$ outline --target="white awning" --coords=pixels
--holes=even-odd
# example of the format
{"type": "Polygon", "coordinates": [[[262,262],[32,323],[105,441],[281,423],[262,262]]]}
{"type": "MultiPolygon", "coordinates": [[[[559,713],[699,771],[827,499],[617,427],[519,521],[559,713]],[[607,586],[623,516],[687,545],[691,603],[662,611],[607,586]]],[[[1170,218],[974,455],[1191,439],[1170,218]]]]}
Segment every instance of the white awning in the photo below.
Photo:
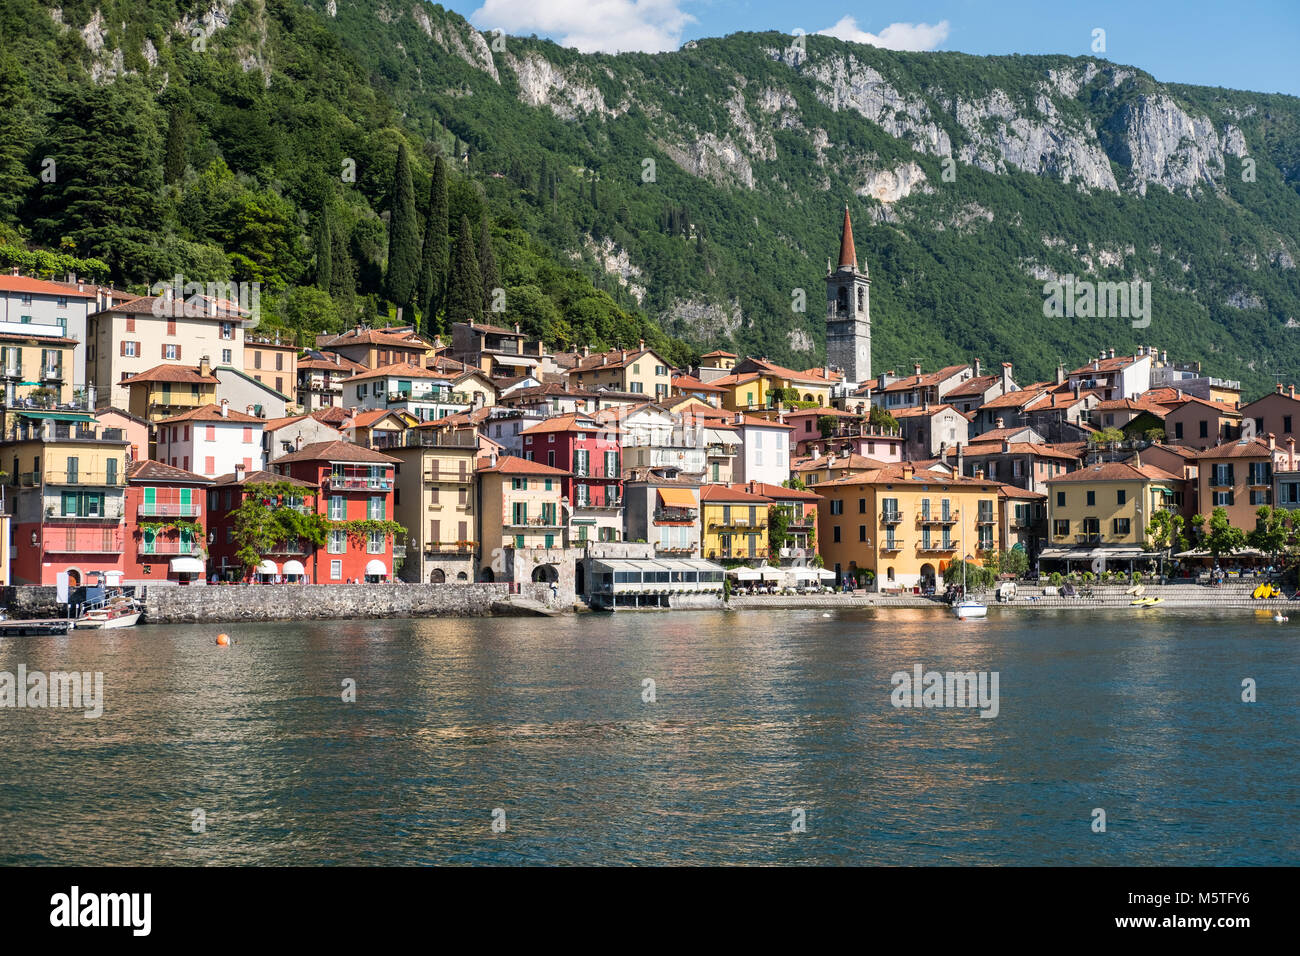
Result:
{"type": "Polygon", "coordinates": [[[291,560],[284,563],[283,572],[286,575],[305,575],[305,570],[304,565],[299,561],[295,560],[291,560]]]}
{"type": "MultiPolygon", "coordinates": [[[[191,557],[179,557],[171,559],[169,566],[172,572],[179,573],[186,573],[203,574],[205,570],[204,564],[201,560],[191,557]]],[[[121,572],[111,572],[120,574],[121,572]]]]}
{"type": "Polygon", "coordinates": [[[276,576],[279,572],[278,564],[266,558],[259,564],[256,571],[257,574],[263,576],[276,576]]]}
{"type": "Polygon", "coordinates": [[[726,572],[738,580],[745,581],[755,581],[761,579],[761,573],[758,569],[748,568],[735,568],[726,572]]]}
{"type": "MultiPolygon", "coordinates": [[[[120,584],[125,572],[118,570],[109,570],[103,573],[108,585],[120,585],[120,584]]],[[[203,570],[201,566],[199,570],[203,570]]]]}
{"type": "MultiPolygon", "coordinates": [[[[797,581],[811,581],[820,580],[821,575],[818,569],[800,566],[788,569],[793,578],[797,581]]],[[[833,577],[833,571],[831,576],[833,577]]]]}
{"type": "Polygon", "coordinates": [[[780,580],[785,575],[786,570],[778,567],[766,566],[762,566],[759,570],[762,579],[772,581],[780,580]]]}
{"type": "Polygon", "coordinates": [[[365,569],[365,575],[370,576],[388,576],[388,571],[385,565],[381,560],[373,559],[367,562],[365,569]]]}
{"type": "Polygon", "coordinates": [[[823,580],[832,580],[836,577],[836,573],[832,570],[827,568],[817,568],[819,578],[823,580]]]}

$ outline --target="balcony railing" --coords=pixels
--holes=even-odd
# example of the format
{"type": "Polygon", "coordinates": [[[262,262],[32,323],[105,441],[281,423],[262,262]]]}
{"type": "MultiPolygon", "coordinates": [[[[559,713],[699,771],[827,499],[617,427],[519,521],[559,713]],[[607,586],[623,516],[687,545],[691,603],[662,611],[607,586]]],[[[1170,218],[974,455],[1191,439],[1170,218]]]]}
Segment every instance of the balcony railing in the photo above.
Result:
{"type": "Polygon", "coordinates": [[[423,548],[424,552],[428,554],[472,554],[476,546],[476,541],[458,541],[456,542],[442,542],[426,543],[423,548]]]}
{"type": "Polygon", "coordinates": [[[881,552],[894,552],[901,551],[903,547],[903,539],[887,539],[880,546],[881,552]]]}
{"type": "Polygon", "coordinates": [[[1100,544],[1102,535],[1098,532],[1094,533],[1075,534],[1076,542],[1080,544],[1100,544]]]}
{"type": "Polygon", "coordinates": [[[468,393],[431,391],[418,394],[404,391],[396,391],[387,393],[386,402],[390,404],[409,402],[421,402],[437,404],[460,405],[472,405],[473,397],[468,393]]]}
{"type": "Polygon", "coordinates": [[[21,365],[5,365],[0,368],[0,374],[5,378],[22,378],[22,369],[21,365]]]}
{"type": "Polygon", "coordinates": [[[886,524],[896,524],[901,523],[902,519],[901,512],[896,510],[886,510],[881,512],[881,521],[886,524]]]}
{"type": "Polygon", "coordinates": [[[952,540],[947,542],[941,541],[922,542],[917,545],[917,550],[921,552],[948,552],[957,550],[959,546],[959,541],[952,540]]]}
{"type": "Polygon", "coordinates": [[[709,457],[735,457],[739,452],[739,445],[728,443],[711,443],[706,446],[706,455],[709,457]]]}
{"type": "Polygon", "coordinates": [[[505,527],[536,527],[563,528],[562,524],[557,516],[541,516],[539,517],[527,518],[522,521],[512,519],[503,523],[505,527]]]}
{"type": "Polygon", "coordinates": [[[654,521],[694,521],[698,515],[698,509],[672,508],[657,508],[654,512],[654,521]]]}
{"type": "Polygon", "coordinates": [[[326,486],[332,490],[391,490],[393,486],[393,479],[356,476],[350,476],[330,475],[326,480],[326,486]]]}
{"type": "Polygon", "coordinates": [[[26,472],[18,474],[19,482],[22,487],[38,487],[43,484],[50,485],[84,485],[110,487],[126,487],[126,476],[120,472],[111,476],[104,472],[82,470],[72,471],[52,469],[47,469],[42,472],[26,472]]]}
{"type": "Polygon", "coordinates": [[[307,548],[302,542],[287,543],[289,542],[283,542],[272,546],[266,552],[267,554],[280,555],[305,555],[309,552],[307,548]]]}
{"type": "Polygon", "coordinates": [[[117,554],[123,552],[123,535],[119,532],[89,534],[83,529],[67,529],[66,534],[57,529],[46,528],[43,543],[45,553],[68,554],[117,554]]]}
{"type": "Polygon", "coordinates": [[[197,517],[201,512],[199,505],[194,503],[184,504],[177,502],[141,502],[137,514],[142,517],[197,517]]]}
{"type": "Polygon", "coordinates": [[[575,510],[580,509],[591,509],[616,508],[624,506],[622,497],[610,497],[602,501],[578,500],[574,502],[573,506],[575,510]]]}
{"type": "Polygon", "coordinates": [[[370,444],[374,449],[409,447],[447,447],[477,449],[478,437],[472,430],[456,430],[444,428],[422,428],[418,427],[399,432],[388,432],[372,433],[370,444]]]}
{"type": "Polygon", "coordinates": [[[167,556],[200,556],[204,554],[204,547],[197,541],[188,541],[161,539],[156,539],[152,542],[141,539],[138,544],[137,553],[146,556],[150,555],[167,556]]]}
{"type": "Polygon", "coordinates": [[[61,366],[47,366],[42,369],[41,379],[45,381],[63,382],[63,371],[61,366]]]}

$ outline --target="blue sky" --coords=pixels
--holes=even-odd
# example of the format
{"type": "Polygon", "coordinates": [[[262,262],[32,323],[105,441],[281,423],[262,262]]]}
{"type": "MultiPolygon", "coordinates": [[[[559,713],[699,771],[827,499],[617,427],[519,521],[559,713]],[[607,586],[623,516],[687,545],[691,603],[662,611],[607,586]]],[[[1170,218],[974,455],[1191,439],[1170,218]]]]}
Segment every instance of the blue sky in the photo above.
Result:
{"type": "Polygon", "coordinates": [[[779,0],[466,0],[441,0],[481,29],[503,28],[507,33],[540,35],[583,50],[673,50],[686,40],[747,30],[830,32],[842,38],[906,49],[954,50],[974,54],[1035,53],[1092,54],[1093,29],[1105,30],[1105,59],[1141,67],[1160,80],[1300,95],[1300,0],[1095,0],[1086,4],[1057,0],[1008,0],[996,3],[973,0],[904,0],[886,5],[870,5],[840,0],[805,0],[797,5],[779,0]]]}

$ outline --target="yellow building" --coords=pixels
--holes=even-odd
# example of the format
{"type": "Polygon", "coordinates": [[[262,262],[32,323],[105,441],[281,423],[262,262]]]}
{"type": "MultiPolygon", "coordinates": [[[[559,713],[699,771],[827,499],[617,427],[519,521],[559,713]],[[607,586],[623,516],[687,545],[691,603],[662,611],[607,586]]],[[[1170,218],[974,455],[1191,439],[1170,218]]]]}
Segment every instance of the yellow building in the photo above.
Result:
{"type": "MultiPolygon", "coordinates": [[[[74,351],[78,343],[74,339],[55,335],[41,335],[7,331],[0,334],[0,376],[3,382],[3,403],[11,407],[24,403],[29,399],[42,405],[64,404],[72,400],[74,387],[74,351]]],[[[5,322],[6,329],[19,329],[20,323],[5,322]]],[[[42,327],[57,333],[57,326],[42,327]]]]}
{"type": "Polygon", "coordinates": [[[827,567],[844,576],[868,569],[874,574],[874,589],[911,588],[932,585],[941,590],[948,582],[943,577],[950,563],[969,555],[973,563],[982,563],[987,552],[997,549],[999,518],[999,483],[978,475],[973,478],[916,468],[911,462],[890,464],[816,484],[816,491],[825,499],[818,509],[818,549],[827,567]]]}
{"type": "Polygon", "coordinates": [[[476,507],[478,526],[480,580],[492,581],[499,569],[496,565],[502,549],[555,548],[564,546],[565,516],[562,509],[562,480],[569,472],[514,456],[478,459],[476,507]]]}
{"type": "Polygon", "coordinates": [[[476,548],[475,468],[478,455],[478,438],[473,428],[447,428],[440,422],[410,428],[399,435],[395,444],[384,444],[384,452],[400,460],[396,470],[395,519],[408,529],[407,554],[400,574],[404,580],[419,583],[469,582],[475,579],[474,561],[476,548]]]}
{"type": "Polygon", "coordinates": [[[297,388],[297,364],[300,350],[296,344],[288,340],[282,341],[278,332],[272,337],[245,335],[243,372],[255,380],[273,387],[276,391],[286,395],[294,395],[297,388]]]}
{"type": "Polygon", "coordinates": [[[729,375],[710,380],[707,384],[727,390],[722,396],[722,407],[730,411],[759,412],[776,408],[779,403],[789,409],[794,401],[811,402],[827,407],[831,401],[831,393],[834,383],[825,377],[782,367],[761,359],[746,359],[735,366],[729,375]]]}
{"type": "Polygon", "coordinates": [[[753,561],[768,558],[768,537],[769,509],[773,502],[771,498],[745,490],[744,486],[710,484],[700,487],[702,534],[701,552],[703,557],[712,560],[739,559],[753,561]]]}
{"type": "Polygon", "coordinates": [[[138,418],[153,422],[189,411],[195,408],[216,403],[218,382],[207,361],[203,359],[197,367],[163,364],[125,379],[121,384],[129,394],[127,411],[138,418]]]}
{"type": "Polygon", "coordinates": [[[1182,486],[1181,479],[1154,466],[1140,464],[1140,456],[1132,462],[1113,462],[1090,465],[1047,481],[1049,547],[1042,554],[1042,558],[1092,562],[1100,549],[1104,556],[1120,560],[1132,559],[1147,551],[1146,529],[1156,511],[1178,513],[1174,492],[1182,486]]]}
{"type": "Polygon", "coordinates": [[[603,388],[644,395],[655,401],[661,401],[671,396],[672,370],[667,360],[642,344],[638,350],[616,350],[611,352],[585,355],[566,374],[570,388],[591,391],[603,388]]]}

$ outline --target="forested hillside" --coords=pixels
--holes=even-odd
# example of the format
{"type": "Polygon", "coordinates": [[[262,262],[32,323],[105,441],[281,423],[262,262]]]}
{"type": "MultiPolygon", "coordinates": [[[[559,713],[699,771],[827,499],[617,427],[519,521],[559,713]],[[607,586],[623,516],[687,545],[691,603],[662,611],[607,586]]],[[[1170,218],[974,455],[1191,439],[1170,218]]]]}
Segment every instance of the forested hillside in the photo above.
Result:
{"type": "Polygon", "coordinates": [[[1154,345],[1258,389],[1299,375],[1300,101],[1289,97],[1162,84],[1140,71],[1091,58],[902,54],[825,38],[742,33],[659,55],[583,55],[537,39],[480,35],[459,17],[420,0],[218,0],[204,13],[186,3],[75,2],[56,8],[10,0],[0,20],[0,99],[18,104],[0,119],[0,219],[7,244],[103,258],[116,282],[143,282],[175,274],[261,280],[272,291],[267,320],[305,329],[333,327],[404,304],[433,329],[475,304],[494,258],[509,321],[560,344],[627,345],[642,335],[678,356],[722,344],[805,367],[823,359],[823,276],[845,202],[855,216],[858,252],[872,273],[874,367],[1012,359],[1019,380],[1048,376],[1059,360],[1075,365],[1100,348],[1154,345]],[[1135,329],[1127,318],[1044,319],[1043,282],[1063,276],[1153,283],[1151,326],[1135,329]],[[446,206],[430,195],[437,156],[446,165],[446,206]],[[52,183],[40,179],[47,157],[59,172],[52,183]],[[404,143],[411,188],[397,168],[404,143]]]}

